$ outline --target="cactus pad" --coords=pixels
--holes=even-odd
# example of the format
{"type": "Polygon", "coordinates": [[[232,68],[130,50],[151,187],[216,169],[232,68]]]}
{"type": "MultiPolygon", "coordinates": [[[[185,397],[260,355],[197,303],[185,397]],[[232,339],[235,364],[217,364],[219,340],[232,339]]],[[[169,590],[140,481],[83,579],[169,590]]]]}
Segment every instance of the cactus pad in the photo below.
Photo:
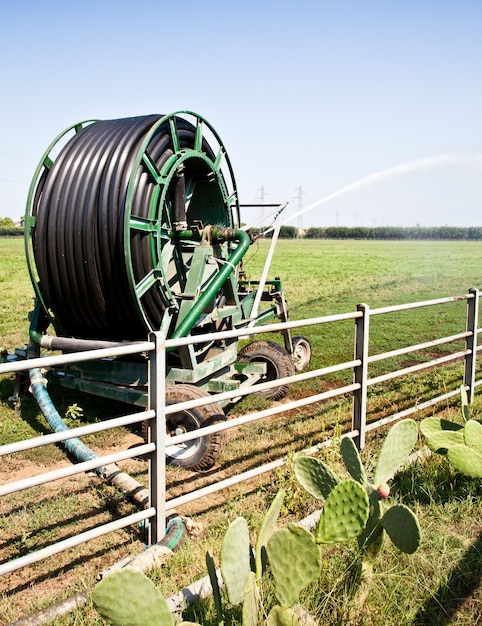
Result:
{"type": "Polygon", "coordinates": [[[461,408],[462,416],[465,422],[469,420],[470,418],[469,411],[469,407],[468,396],[467,391],[464,385],[461,385],[460,389],[461,399],[461,408]]]}
{"type": "Polygon", "coordinates": [[[464,445],[464,435],[463,430],[459,430],[455,431],[451,430],[445,430],[432,435],[427,441],[428,447],[434,452],[441,454],[446,454],[447,450],[453,446],[459,444],[464,445]]]}
{"type": "Polygon", "coordinates": [[[102,617],[116,626],[156,626],[172,626],[174,621],[165,600],[160,592],[151,580],[141,572],[133,569],[125,568],[113,572],[108,575],[96,586],[92,595],[93,604],[102,617]]]}
{"type": "Polygon", "coordinates": [[[404,505],[395,505],[386,511],[381,520],[381,524],[396,547],[403,552],[410,554],[416,551],[420,544],[421,534],[419,523],[417,518],[411,510],[404,505]]]}
{"type": "Polygon", "coordinates": [[[258,536],[255,553],[256,567],[256,577],[260,578],[263,572],[263,561],[266,555],[266,545],[269,539],[275,530],[277,522],[283,501],[286,494],[285,490],[279,490],[272,503],[262,523],[258,536]]]}
{"type": "Polygon", "coordinates": [[[482,425],[480,422],[471,419],[466,422],[464,429],[464,440],[466,445],[472,448],[478,452],[482,454],[482,425]]]}
{"type": "Polygon", "coordinates": [[[218,618],[218,622],[222,622],[222,608],[221,593],[215,564],[214,559],[211,553],[208,550],[206,553],[206,564],[211,585],[217,618],[218,618]]]}
{"type": "Polygon", "coordinates": [[[384,530],[380,523],[382,515],[382,506],[377,491],[372,484],[366,487],[369,494],[369,516],[365,527],[358,538],[358,542],[359,546],[364,552],[367,557],[372,560],[377,556],[383,544],[384,534],[384,530]]]}
{"type": "Polygon", "coordinates": [[[242,517],[237,517],[229,526],[222,543],[220,558],[220,567],[223,579],[227,589],[229,601],[235,605],[239,604],[243,601],[245,589],[250,571],[250,546],[248,526],[246,520],[242,517]]]}
{"type": "Polygon", "coordinates": [[[360,534],[367,521],[369,513],[369,501],[366,491],[360,484],[353,480],[348,480],[339,484],[332,490],[325,503],[322,515],[316,529],[315,536],[317,543],[333,543],[345,541],[360,534]]]}
{"type": "Polygon", "coordinates": [[[353,441],[350,437],[343,437],[340,448],[344,461],[346,467],[352,478],[362,485],[368,483],[364,467],[357,449],[353,441]]]}
{"type": "Polygon", "coordinates": [[[249,575],[244,597],[242,613],[242,622],[243,626],[257,626],[258,622],[258,615],[260,604],[260,597],[258,588],[256,582],[256,576],[254,572],[250,572],[249,575]]]}
{"type": "Polygon", "coordinates": [[[286,607],[274,606],[271,610],[268,616],[267,621],[267,626],[299,626],[299,620],[291,609],[286,607]]]}
{"type": "Polygon", "coordinates": [[[282,607],[290,607],[297,601],[299,593],[319,574],[321,563],[321,555],[319,547],[317,546],[311,533],[299,526],[291,525],[287,528],[281,529],[273,534],[267,543],[267,554],[275,582],[275,594],[282,607]]]}
{"type": "Polygon", "coordinates": [[[328,497],[331,491],[339,482],[339,480],[335,473],[320,460],[312,457],[300,456],[294,460],[294,472],[298,481],[305,490],[315,498],[323,501],[328,497]]]}
{"type": "Polygon", "coordinates": [[[382,483],[388,482],[393,476],[410,453],[418,440],[418,427],[415,421],[410,419],[406,419],[398,422],[392,427],[388,433],[381,449],[373,481],[376,486],[382,483]]]}
{"type": "Polygon", "coordinates": [[[429,417],[424,419],[420,423],[420,430],[423,435],[428,439],[429,439],[436,434],[445,431],[456,431],[464,429],[463,425],[451,421],[436,417],[429,417]]]}
{"type": "Polygon", "coordinates": [[[478,478],[482,478],[482,454],[476,450],[465,445],[458,444],[449,448],[447,456],[449,461],[455,469],[470,477],[478,478]]]}

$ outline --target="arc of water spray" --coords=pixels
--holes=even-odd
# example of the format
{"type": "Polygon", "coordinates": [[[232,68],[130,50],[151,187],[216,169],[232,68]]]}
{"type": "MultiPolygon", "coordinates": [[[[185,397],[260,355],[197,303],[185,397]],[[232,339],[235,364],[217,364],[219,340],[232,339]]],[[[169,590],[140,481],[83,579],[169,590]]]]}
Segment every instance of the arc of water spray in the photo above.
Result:
{"type": "MultiPolygon", "coordinates": [[[[455,154],[442,154],[428,157],[407,162],[391,167],[380,170],[355,181],[324,197],[298,212],[284,219],[283,224],[284,224],[317,207],[341,196],[347,193],[367,186],[387,178],[424,169],[448,165],[461,164],[474,164],[478,167],[482,167],[482,154],[465,155],[455,154]]],[[[269,228],[265,233],[271,232],[269,228]]]]}

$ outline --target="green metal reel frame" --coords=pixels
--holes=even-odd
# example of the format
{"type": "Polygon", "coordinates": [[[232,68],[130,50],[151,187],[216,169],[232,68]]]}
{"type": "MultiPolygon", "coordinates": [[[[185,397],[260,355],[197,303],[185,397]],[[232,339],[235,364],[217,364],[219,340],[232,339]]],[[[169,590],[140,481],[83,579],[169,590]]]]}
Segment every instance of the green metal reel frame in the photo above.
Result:
{"type": "MultiPolygon", "coordinates": [[[[196,181],[189,177],[189,171],[192,166],[204,168],[207,174],[213,177],[215,182],[214,189],[220,192],[220,197],[203,197],[204,206],[198,207],[193,220],[203,225],[208,223],[231,228],[240,223],[239,204],[233,170],[228,155],[216,131],[204,118],[190,111],[184,110],[161,117],[151,129],[138,152],[129,183],[126,204],[125,240],[126,258],[131,259],[130,248],[132,236],[135,231],[148,232],[150,239],[149,249],[153,263],[153,269],[139,280],[135,276],[131,262],[128,267],[132,291],[139,308],[139,312],[143,314],[141,301],[144,293],[155,285],[160,285],[168,307],[178,308],[176,296],[170,285],[170,279],[166,271],[175,254],[182,255],[182,247],[199,245],[201,233],[193,232],[191,237],[178,238],[173,231],[174,225],[171,219],[173,214],[169,193],[169,188],[180,166],[186,165],[186,208],[189,219],[191,203],[195,194],[196,181]],[[148,219],[142,219],[132,213],[133,201],[138,175],[142,171],[146,171],[155,187],[151,200],[148,219]],[[149,145],[157,130],[164,125],[168,125],[173,148],[173,154],[159,171],[149,153],[149,145]],[[177,120],[178,116],[188,116],[187,120],[193,124],[195,131],[193,148],[182,148],[178,137],[177,120]],[[209,146],[214,153],[213,159],[203,149],[206,127],[209,132],[209,146]],[[227,166],[227,177],[223,171],[223,165],[227,166]],[[213,150],[212,139],[218,144],[213,150]],[[215,206],[216,199],[223,204],[215,206]]],[[[179,258],[175,260],[177,272],[182,273],[183,264],[179,258]]],[[[163,329],[167,333],[169,321],[169,314],[163,324],[163,329]]],[[[228,251],[233,245],[228,244],[228,251]]]]}

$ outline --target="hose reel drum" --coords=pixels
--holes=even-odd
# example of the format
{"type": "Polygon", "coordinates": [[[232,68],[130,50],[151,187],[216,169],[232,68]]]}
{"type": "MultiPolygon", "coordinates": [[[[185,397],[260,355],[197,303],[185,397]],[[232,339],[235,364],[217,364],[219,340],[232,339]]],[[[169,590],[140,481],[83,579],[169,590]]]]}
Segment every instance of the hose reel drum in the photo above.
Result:
{"type": "Polygon", "coordinates": [[[111,340],[144,339],[149,331],[161,329],[169,309],[169,317],[175,315],[185,294],[194,247],[199,245],[202,235],[199,231],[187,232],[187,225],[200,229],[209,223],[230,230],[239,220],[239,208],[232,170],[224,148],[213,129],[199,116],[154,116],[81,123],[64,132],[50,147],[39,166],[29,200],[28,230],[30,237],[28,261],[37,295],[49,316],[64,335],[81,338],[111,340]],[[54,161],[50,155],[58,143],[73,133],[54,161]]]}
{"type": "MultiPolygon", "coordinates": [[[[280,279],[262,285],[265,308],[252,320],[251,315],[255,293],[242,279],[241,263],[253,239],[240,228],[240,211],[236,185],[229,157],[216,131],[204,118],[194,113],[185,111],[166,115],[152,115],[122,119],[80,122],[63,132],[50,145],[37,168],[29,193],[25,223],[27,263],[37,299],[30,335],[41,346],[46,344],[46,329],[52,323],[57,338],[51,338],[48,346],[75,349],[81,339],[92,342],[144,340],[149,332],[160,330],[172,338],[263,323],[276,316],[287,319],[280,279]]],[[[179,387],[171,395],[177,402],[207,393],[288,375],[295,345],[289,333],[285,333],[285,348],[264,341],[258,362],[256,350],[249,352],[249,358],[238,357],[237,341],[186,347],[168,355],[167,381],[179,387]],[[280,347],[284,352],[284,365],[278,365],[280,347]]],[[[102,388],[117,386],[115,398],[140,404],[145,399],[146,363],[113,362],[102,364],[103,372],[99,381],[99,366],[89,370],[89,363],[56,377],[63,385],[103,394],[102,388]]],[[[213,464],[222,448],[222,437],[212,435],[216,454],[195,442],[180,451],[172,451],[172,462],[201,470],[213,464]]],[[[195,414],[168,426],[168,434],[202,426],[203,415],[195,414]]],[[[223,409],[214,403],[207,408],[210,422],[224,418],[223,409]]]]}

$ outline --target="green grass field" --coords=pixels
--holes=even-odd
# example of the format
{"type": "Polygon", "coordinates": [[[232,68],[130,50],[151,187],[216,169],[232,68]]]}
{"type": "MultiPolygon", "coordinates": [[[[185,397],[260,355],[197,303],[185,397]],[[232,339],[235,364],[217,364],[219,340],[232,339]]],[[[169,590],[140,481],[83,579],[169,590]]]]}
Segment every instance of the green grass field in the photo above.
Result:
{"type": "MultiPolygon", "coordinates": [[[[481,482],[455,476],[440,459],[432,459],[424,465],[417,464],[403,472],[397,480],[394,498],[410,505],[422,519],[423,545],[414,556],[402,555],[389,546],[377,564],[372,589],[361,616],[354,613],[345,586],[347,560],[354,554],[350,546],[325,562],[322,579],[307,592],[304,602],[322,624],[394,624],[474,624],[482,622],[481,482]]],[[[482,242],[316,241],[282,240],[278,245],[269,276],[281,276],[292,319],[303,319],[352,311],[363,301],[372,308],[467,293],[468,288],[482,286],[482,242]]],[[[97,478],[87,476],[50,488],[38,488],[0,501],[0,559],[13,558],[31,550],[131,510],[131,505],[111,487],[99,483],[97,478]]],[[[205,574],[204,555],[209,548],[218,559],[219,541],[229,521],[243,514],[254,533],[279,486],[288,492],[282,523],[302,518],[312,510],[314,501],[304,498],[288,470],[282,470],[263,481],[253,481],[182,509],[204,527],[199,537],[191,539],[152,577],[167,596],[205,574]]],[[[216,471],[199,476],[177,467],[168,471],[168,491],[173,497],[196,485],[203,485],[315,443],[345,427],[350,418],[351,400],[342,400],[246,427],[231,436],[222,461],[216,471]]],[[[144,543],[137,530],[131,528],[0,579],[0,624],[5,624],[79,590],[92,588],[97,572],[128,554],[141,552],[144,543]]],[[[34,303],[21,240],[0,239],[0,345],[9,351],[28,342],[28,313],[34,303]]],[[[371,320],[371,354],[464,331],[465,302],[421,310],[417,315],[401,313],[371,320]]],[[[375,388],[370,396],[370,420],[460,384],[460,366],[375,388]]],[[[0,377],[0,444],[47,432],[47,426],[30,396],[14,407],[8,400],[13,388],[13,375],[0,377]]],[[[301,329],[313,345],[313,369],[353,358],[353,322],[301,329]]],[[[58,409],[76,424],[124,413],[126,407],[64,391],[52,391],[58,409]],[[74,407],[82,408],[82,416],[68,409],[74,407]]],[[[63,462],[63,451],[51,446],[47,451],[26,453],[3,467],[2,477],[63,462]]],[[[261,240],[248,251],[244,265],[248,278],[259,278],[269,243],[261,240]]],[[[57,626],[104,624],[89,606],[54,622],[57,626]]],[[[343,375],[331,379],[296,384],[289,397],[297,397],[338,384],[343,375]]],[[[363,458],[369,463],[384,435],[379,432],[369,439],[363,458]]],[[[87,443],[103,451],[116,445],[115,439],[106,435],[87,443]]],[[[209,604],[194,618],[207,625],[217,623],[209,604]]],[[[232,409],[231,415],[263,404],[251,396],[232,409]]],[[[133,463],[127,469],[142,481],[146,470],[144,463],[133,463]]],[[[436,410],[452,416],[459,414],[456,401],[436,410]]],[[[326,451],[326,459],[338,463],[336,449],[326,451]]],[[[472,410],[482,415],[479,394],[472,410]]],[[[122,431],[129,444],[136,434],[122,431]]],[[[239,615],[232,614],[230,623],[239,624],[239,615]]],[[[405,362],[391,362],[392,369],[405,362]]],[[[417,355],[404,358],[417,361],[417,355]]]]}

